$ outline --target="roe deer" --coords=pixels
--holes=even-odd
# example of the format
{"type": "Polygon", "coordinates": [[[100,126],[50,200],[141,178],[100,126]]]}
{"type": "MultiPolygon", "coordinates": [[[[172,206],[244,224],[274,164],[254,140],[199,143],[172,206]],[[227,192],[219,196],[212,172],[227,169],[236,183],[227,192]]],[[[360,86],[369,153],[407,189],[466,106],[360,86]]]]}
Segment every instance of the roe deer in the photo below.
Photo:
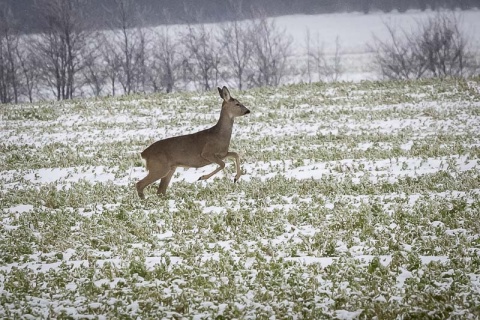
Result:
{"type": "Polygon", "coordinates": [[[231,97],[228,89],[224,86],[222,89],[218,88],[219,93],[223,101],[219,119],[216,125],[208,129],[194,133],[160,140],[152,144],[141,153],[142,158],[146,160],[146,167],[148,171],[148,175],[136,184],[137,191],[140,198],[144,199],[144,188],[157,180],[162,179],[156,193],[166,195],[166,190],[173,175],[177,167],[190,167],[199,168],[214,163],[220,165],[214,171],[209,174],[201,176],[198,180],[206,180],[224,168],[226,164],[222,160],[226,158],[234,158],[236,167],[236,175],[234,181],[235,182],[240,178],[241,174],[239,155],[235,152],[229,152],[229,146],[234,122],[234,118],[248,114],[251,111],[248,109],[237,100],[231,97]]]}

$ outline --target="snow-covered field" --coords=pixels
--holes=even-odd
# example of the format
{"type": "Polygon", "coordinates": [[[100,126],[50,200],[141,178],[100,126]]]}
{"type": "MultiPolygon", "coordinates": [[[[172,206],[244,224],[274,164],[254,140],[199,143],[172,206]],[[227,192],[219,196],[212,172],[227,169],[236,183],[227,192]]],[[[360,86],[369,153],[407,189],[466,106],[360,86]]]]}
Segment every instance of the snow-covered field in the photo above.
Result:
{"type": "Polygon", "coordinates": [[[480,316],[480,97],[477,83],[450,80],[407,82],[373,82],[299,85],[231,93],[253,111],[235,123],[231,149],[241,152],[244,175],[235,185],[233,163],[209,181],[196,182],[197,178],[213,168],[178,170],[164,199],[156,196],[154,187],[147,189],[145,202],[137,198],[133,184],[145,175],[138,153],[155,140],[208,127],[217,120],[221,100],[215,93],[141,96],[30,105],[2,106],[0,137],[0,318],[71,318],[75,319],[162,318],[325,318],[350,319],[451,318],[474,319],[480,316]]]}

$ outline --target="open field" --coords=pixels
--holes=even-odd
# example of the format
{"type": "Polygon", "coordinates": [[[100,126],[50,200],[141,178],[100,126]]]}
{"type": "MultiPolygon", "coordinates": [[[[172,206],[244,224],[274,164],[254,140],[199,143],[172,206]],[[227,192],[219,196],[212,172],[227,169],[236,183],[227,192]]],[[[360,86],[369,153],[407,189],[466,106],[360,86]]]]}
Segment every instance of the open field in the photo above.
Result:
{"type": "Polygon", "coordinates": [[[154,187],[147,188],[145,202],[137,198],[133,184],[146,174],[138,154],[154,140],[196,131],[214,124],[221,108],[218,93],[135,96],[107,99],[0,106],[0,318],[38,319],[43,318],[103,319],[136,318],[287,318],[296,319],[329,318],[423,319],[480,318],[480,99],[478,82],[425,80],[412,82],[372,82],[299,85],[231,93],[253,112],[236,121],[230,149],[241,152],[244,175],[237,184],[233,184],[234,163],[208,181],[195,181],[214,167],[177,171],[164,199],[156,196],[154,187]]]}

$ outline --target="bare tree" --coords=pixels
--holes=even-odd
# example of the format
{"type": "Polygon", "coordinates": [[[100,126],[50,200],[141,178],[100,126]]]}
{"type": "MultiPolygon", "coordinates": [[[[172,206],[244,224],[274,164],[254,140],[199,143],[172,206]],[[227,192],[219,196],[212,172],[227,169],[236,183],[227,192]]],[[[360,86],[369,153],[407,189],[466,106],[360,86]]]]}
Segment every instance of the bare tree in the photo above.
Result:
{"type": "Polygon", "coordinates": [[[426,59],[427,68],[433,77],[439,77],[441,78],[451,76],[462,77],[467,75],[475,69],[475,61],[472,54],[468,49],[468,41],[462,33],[459,26],[459,18],[454,14],[439,13],[434,17],[429,19],[424,23],[419,23],[421,32],[418,47],[423,55],[426,59]]]}
{"type": "Polygon", "coordinates": [[[305,44],[307,56],[306,65],[306,71],[308,78],[308,82],[311,83],[312,81],[312,67],[313,63],[312,62],[313,54],[311,46],[311,37],[310,30],[311,29],[307,28],[305,34],[305,44]]]}
{"type": "MultiPolygon", "coordinates": [[[[113,29],[113,40],[109,41],[109,49],[113,52],[104,52],[108,55],[105,58],[109,64],[109,76],[111,80],[117,81],[122,85],[124,93],[128,95],[135,92],[145,90],[146,78],[147,47],[148,41],[145,30],[141,29],[139,10],[137,4],[131,0],[115,0],[115,8],[110,12],[112,19],[109,26],[113,29]],[[114,74],[114,68],[119,61],[120,63],[120,69],[114,74]]],[[[112,81],[112,93],[115,87],[112,81]]]]}
{"type": "Polygon", "coordinates": [[[133,51],[133,60],[134,84],[134,88],[135,92],[147,92],[147,83],[148,75],[147,66],[147,62],[150,58],[150,40],[145,29],[141,28],[136,28],[136,44],[133,51]]]}
{"type": "Polygon", "coordinates": [[[306,40],[307,62],[307,72],[310,82],[313,78],[312,74],[314,69],[319,81],[323,81],[322,74],[324,74],[323,68],[326,60],[325,56],[323,43],[321,43],[317,32],[316,38],[312,42],[310,33],[307,28],[305,42],[306,40]]]}
{"type": "Polygon", "coordinates": [[[245,17],[241,7],[242,1],[230,1],[230,5],[232,6],[234,15],[233,19],[222,24],[220,34],[218,38],[221,48],[226,57],[224,64],[236,80],[238,89],[242,90],[247,77],[246,71],[251,61],[253,50],[253,43],[250,38],[251,33],[252,35],[251,27],[252,26],[245,21],[241,22],[245,17]]]}
{"type": "Polygon", "coordinates": [[[122,84],[125,94],[130,94],[133,90],[133,51],[134,47],[133,43],[134,41],[132,31],[135,26],[135,18],[131,13],[135,11],[132,1],[122,0],[117,0],[115,1],[117,12],[116,19],[114,27],[118,27],[120,31],[116,33],[118,37],[117,48],[114,48],[115,52],[118,49],[122,56],[121,65],[122,63],[122,72],[119,76],[119,80],[122,84]]]}
{"type": "Polygon", "coordinates": [[[90,46],[84,51],[83,56],[83,61],[84,67],[82,70],[83,80],[83,84],[89,87],[94,96],[99,96],[101,95],[106,84],[107,76],[107,68],[104,60],[102,54],[102,46],[104,46],[104,42],[102,42],[103,37],[104,36],[97,32],[92,34],[90,41],[90,46]]]}
{"type": "Polygon", "coordinates": [[[27,97],[28,101],[33,102],[34,98],[34,92],[37,88],[40,77],[39,68],[40,63],[35,53],[29,44],[32,42],[31,36],[23,36],[20,40],[19,44],[17,48],[16,54],[18,61],[19,72],[20,72],[22,78],[21,89],[21,94],[27,97]]]}
{"type": "Polygon", "coordinates": [[[156,34],[156,39],[154,47],[154,52],[149,72],[150,81],[154,92],[164,90],[168,93],[172,92],[175,87],[179,74],[178,75],[182,62],[179,48],[179,44],[172,35],[169,25],[167,24],[159,29],[156,34]]]}
{"type": "Polygon", "coordinates": [[[220,54],[213,34],[214,30],[208,27],[204,24],[193,25],[189,23],[187,26],[187,30],[182,36],[182,42],[185,48],[184,63],[188,65],[193,77],[194,82],[200,84],[204,91],[208,91],[217,84],[219,76],[220,54]]]}
{"type": "Polygon", "coordinates": [[[288,58],[291,54],[292,38],[286,34],[285,30],[280,30],[276,25],[274,19],[267,19],[265,15],[261,15],[260,17],[254,20],[250,35],[253,44],[252,67],[250,71],[249,80],[254,86],[278,86],[286,73],[288,65],[288,58]]]}
{"type": "Polygon", "coordinates": [[[323,67],[323,74],[328,81],[338,81],[343,72],[342,61],[341,47],[341,43],[339,38],[337,35],[335,42],[335,50],[333,56],[329,59],[324,56],[323,67]]]}
{"type": "Polygon", "coordinates": [[[383,77],[389,79],[417,79],[422,77],[426,71],[426,65],[418,47],[418,42],[414,36],[402,30],[400,36],[396,29],[391,25],[385,24],[390,38],[386,42],[374,36],[374,44],[369,46],[370,51],[374,52],[374,63],[378,66],[383,77]]]}
{"type": "Polygon", "coordinates": [[[318,81],[338,81],[343,72],[342,59],[341,45],[339,37],[336,37],[335,43],[335,47],[333,55],[329,56],[325,53],[323,43],[320,42],[318,33],[315,40],[312,42],[309,30],[307,29],[305,38],[307,55],[307,74],[311,82],[313,69],[314,69],[318,77],[318,81]]]}
{"type": "Polygon", "coordinates": [[[105,34],[102,34],[101,39],[102,39],[99,47],[100,53],[99,51],[100,59],[101,63],[99,68],[101,73],[103,72],[110,86],[110,95],[114,97],[117,93],[117,85],[120,81],[119,82],[120,75],[122,71],[122,54],[117,46],[116,41],[113,36],[109,36],[109,33],[105,34]]]}
{"type": "Polygon", "coordinates": [[[52,87],[57,100],[73,98],[74,92],[76,88],[77,73],[81,69],[82,65],[81,53],[86,44],[87,35],[87,31],[82,14],[82,9],[83,3],[79,0],[64,1],[62,0],[46,0],[37,3],[38,12],[44,24],[44,32],[39,35],[33,45],[35,51],[41,60],[41,67],[44,75],[44,79],[50,87],[52,87]]]}
{"type": "Polygon", "coordinates": [[[19,39],[14,25],[14,21],[10,9],[2,5],[0,8],[0,103],[18,102],[19,92],[18,60],[16,54],[18,47],[18,43],[19,39]]]}
{"type": "Polygon", "coordinates": [[[375,52],[374,59],[383,77],[391,79],[417,79],[423,77],[461,77],[474,73],[478,68],[474,56],[469,49],[467,40],[460,30],[458,17],[452,13],[439,13],[425,21],[418,21],[413,31],[408,32],[404,30],[397,31],[392,25],[386,25],[390,38],[385,41],[375,37],[373,45],[370,45],[370,49],[375,52]]]}

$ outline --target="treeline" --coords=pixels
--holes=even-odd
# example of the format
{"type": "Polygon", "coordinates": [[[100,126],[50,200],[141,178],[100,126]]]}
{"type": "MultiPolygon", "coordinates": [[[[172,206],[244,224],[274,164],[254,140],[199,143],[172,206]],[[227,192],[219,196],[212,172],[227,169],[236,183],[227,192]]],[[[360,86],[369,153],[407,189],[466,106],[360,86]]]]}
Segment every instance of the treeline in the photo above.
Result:
{"type": "Polygon", "coordinates": [[[378,10],[378,11],[389,12],[396,10],[400,12],[404,12],[410,9],[416,9],[424,11],[427,10],[431,10],[435,11],[440,9],[451,10],[466,10],[474,8],[480,8],[480,3],[476,0],[361,0],[357,1],[351,0],[342,0],[339,2],[347,2],[345,9],[346,8],[354,8],[355,11],[360,11],[366,13],[378,10]]]}
{"type": "MultiPolygon", "coordinates": [[[[114,6],[110,6],[102,19],[108,28],[100,30],[92,28],[90,16],[86,15],[86,2],[81,0],[42,0],[36,11],[42,32],[28,34],[22,33],[22,24],[7,6],[0,6],[0,103],[13,103],[43,99],[71,99],[76,97],[129,95],[134,93],[167,92],[182,90],[209,90],[221,83],[241,89],[263,86],[276,86],[287,81],[338,81],[343,71],[341,41],[337,39],[334,53],[326,56],[320,39],[306,30],[304,53],[293,60],[293,39],[260,9],[254,12],[243,9],[240,2],[230,3],[229,13],[233,18],[221,24],[198,23],[199,12],[194,8],[184,7],[185,24],[180,27],[166,24],[156,28],[140,28],[144,15],[135,0],[114,0],[114,6]]],[[[454,14],[445,13],[419,23],[414,33],[386,25],[390,36],[387,40],[374,39],[370,47],[379,75],[391,79],[405,79],[425,77],[464,77],[478,74],[478,56],[471,51],[467,40],[462,34],[454,14]]],[[[169,11],[162,12],[164,21],[170,20],[169,11]]]]}
{"type": "MultiPolygon", "coordinates": [[[[479,0],[298,0],[292,1],[270,0],[180,0],[176,1],[166,0],[135,0],[135,7],[142,12],[142,20],[137,22],[143,26],[153,26],[168,23],[186,23],[190,17],[185,17],[185,7],[198,13],[196,22],[219,22],[231,19],[236,15],[231,9],[238,6],[243,8],[244,12],[251,12],[260,11],[267,16],[271,17],[280,15],[297,14],[314,14],[344,12],[361,12],[368,13],[372,11],[390,12],[394,10],[403,12],[409,9],[430,10],[446,9],[448,10],[480,8],[479,0]],[[169,11],[169,16],[166,20],[163,12],[169,11]]],[[[22,32],[41,32],[44,24],[38,18],[38,9],[50,0],[3,0],[6,6],[10,7],[13,15],[17,20],[22,21],[22,32]]],[[[83,15],[89,18],[89,26],[95,28],[107,28],[110,24],[104,19],[116,6],[116,0],[82,0],[83,15]]]]}
{"type": "MultiPolygon", "coordinates": [[[[180,30],[166,25],[153,29],[138,27],[143,16],[134,0],[115,0],[115,4],[104,17],[109,26],[108,30],[97,31],[91,28],[88,17],[84,15],[84,2],[80,0],[44,0],[37,10],[37,18],[42,24],[42,32],[31,34],[22,34],[19,22],[7,7],[0,11],[0,103],[16,103],[21,100],[54,99],[60,100],[83,96],[126,95],[137,93],[195,89],[200,90],[209,90],[220,82],[243,88],[268,85],[273,86],[280,84],[288,71],[287,59],[290,55],[292,40],[262,13],[251,20],[244,20],[241,7],[233,7],[238,17],[220,26],[209,25],[202,23],[193,25],[188,23],[180,30]]],[[[196,10],[186,8],[184,14],[193,17],[188,21],[194,21],[197,14],[196,10]]]]}

